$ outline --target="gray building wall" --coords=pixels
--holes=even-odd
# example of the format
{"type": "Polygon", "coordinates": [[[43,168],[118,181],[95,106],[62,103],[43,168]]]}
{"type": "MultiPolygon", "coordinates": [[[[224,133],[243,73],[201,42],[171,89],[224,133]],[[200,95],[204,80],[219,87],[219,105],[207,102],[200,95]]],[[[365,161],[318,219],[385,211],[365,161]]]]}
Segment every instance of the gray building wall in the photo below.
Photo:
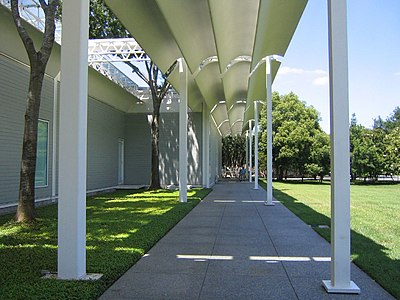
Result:
{"type": "Polygon", "coordinates": [[[118,143],[119,139],[124,139],[124,113],[97,100],[89,97],[88,108],[88,113],[87,154],[87,190],[94,190],[103,188],[116,186],[118,183],[118,143]]]}
{"type": "Polygon", "coordinates": [[[150,156],[151,150],[150,137],[150,128],[148,123],[147,114],[139,113],[125,114],[125,184],[149,184],[150,176],[150,156]]]}
{"type": "Polygon", "coordinates": [[[214,124],[212,124],[211,127],[210,131],[211,135],[210,142],[210,174],[211,182],[214,183],[217,181],[220,176],[221,170],[221,158],[222,140],[221,136],[220,136],[218,131],[214,124]]]}
{"type": "MultiPolygon", "coordinates": [[[[0,85],[0,205],[5,203],[16,202],[18,198],[20,165],[22,150],[22,144],[24,121],[29,74],[28,67],[5,56],[0,53],[0,72],[1,76],[0,85]]],[[[36,188],[36,198],[45,198],[51,196],[52,160],[51,162],[52,144],[52,140],[53,80],[46,76],[43,83],[42,98],[40,110],[40,118],[49,122],[48,153],[49,157],[48,162],[48,184],[46,187],[36,188]]]]}
{"type": "MultiPolygon", "coordinates": [[[[150,115],[138,113],[134,114],[127,114],[125,121],[125,184],[149,184],[150,179],[151,157],[150,129],[149,120],[150,115]]],[[[160,120],[160,179],[162,185],[178,184],[179,154],[179,128],[178,113],[161,113],[160,120]]],[[[188,183],[194,185],[201,185],[202,175],[202,163],[201,158],[202,138],[202,117],[201,113],[189,113],[188,130],[188,183]]]]}
{"type": "Polygon", "coordinates": [[[202,185],[203,181],[202,179],[203,154],[202,156],[203,147],[202,130],[203,132],[202,119],[202,112],[193,112],[189,113],[188,126],[188,180],[189,184],[198,185],[202,185]]]}
{"type": "MultiPolygon", "coordinates": [[[[88,191],[116,186],[118,182],[118,139],[125,138],[125,184],[148,184],[150,173],[150,131],[145,106],[138,103],[138,99],[89,67],[89,77],[88,92],[90,96],[88,103],[88,139],[87,184],[88,191]],[[131,114],[125,112],[136,112],[131,114]]],[[[20,165],[25,107],[29,76],[28,57],[16,30],[9,10],[0,5],[0,40],[8,42],[0,44],[0,206],[10,203],[16,203],[18,197],[20,165]]],[[[178,183],[178,114],[176,110],[178,101],[173,103],[163,103],[162,109],[168,111],[162,114],[162,122],[160,147],[161,153],[161,174],[162,184],[178,183]]],[[[53,78],[59,72],[61,47],[55,44],[48,64],[43,88],[40,118],[49,122],[48,151],[48,186],[36,189],[36,198],[41,199],[51,197],[53,177],[52,171],[53,141],[53,83],[53,78]]],[[[202,167],[202,140],[201,113],[189,113],[188,160],[188,179],[190,184],[201,185],[202,167]]],[[[27,24],[25,24],[35,43],[40,43],[42,35],[40,31],[27,24]]]]}
{"type": "MultiPolygon", "coordinates": [[[[0,178],[0,205],[16,203],[18,199],[20,163],[21,158],[25,108],[29,76],[29,67],[0,53],[0,178]]],[[[117,186],[118,182],[118,140],[124,137],[124,127],[125,113],[89,96],[88,107],[87,184],[88,191],[117,186]]],[[[53,79],[46,76],[43,85],[40,118],[49,122],[48,151],[48,175],[47,186],[36,188],[35,193],[36,199],[51,198],[53,141],[53,110],[54,86],[53,79]]]]}

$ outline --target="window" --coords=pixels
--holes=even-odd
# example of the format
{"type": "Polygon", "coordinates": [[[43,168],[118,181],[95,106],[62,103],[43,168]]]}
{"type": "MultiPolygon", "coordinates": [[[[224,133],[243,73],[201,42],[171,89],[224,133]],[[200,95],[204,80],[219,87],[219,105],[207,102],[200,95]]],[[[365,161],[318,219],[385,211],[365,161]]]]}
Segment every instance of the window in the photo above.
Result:
{"type": "Polygon", "coordinates": [[[39,120],[38,125],[38,129],[37,152],[36,166],[35,185],[36,188],[41,187],[46,187],[48,184],[48,143],[49,121],[39,120]]]}

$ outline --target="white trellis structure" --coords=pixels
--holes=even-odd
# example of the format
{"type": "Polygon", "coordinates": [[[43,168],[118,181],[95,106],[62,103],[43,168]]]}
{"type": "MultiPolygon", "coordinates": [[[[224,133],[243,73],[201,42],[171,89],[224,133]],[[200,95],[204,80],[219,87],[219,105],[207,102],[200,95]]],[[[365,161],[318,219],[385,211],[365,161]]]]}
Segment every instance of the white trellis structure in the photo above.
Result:
{"type": "MultiPolygon", "coordinates": [[[[19,3],[20,14],[23,19],[43,32],[45,27],[45,17],[40,5],[39,1],[35,0],[26,0],[19,3]]],[[[58,44],[61,44],[61,22],[56,19],[56,24],[55,39],[58,44]]],[[[0,0],[0,4],[8,8],[12,7],[11,6],[11,0],[0,0]]]]}
{"type": "MultiPolygon", "coordinates": [[[[136,41],[132,38],[125,38],[123,39],[99,39],[89,40],[88,51],[88,59],[89,65],[97,71],[129,92],[134,95],[140,100],[148,99],[149,93],[147,90],[139,89],[137,84],[130,78],[123,73],[113,62],[139,62],[151,60],[136,41]]],[[[21,17],[29,23],[44,32],[45,24],[45,17],[38,0],[26,0],[19,3],[21,17]]],[[[62,26],[60,21],[56,20],[56,24],[55,39],[58,44],[61,44],[61,36],[62,26]]],[[[0,0],[0,4],[10,9],[11,5],[11,0],[0,0]]],[[[169,92],[167,98],[172,99],[177,96],[177,92],[169,92]]]]}
{"type": "Polygon", "coordinates": [[[139,62],[140,61],[150,61],[149,57],[136,41],[135,39],[131,38],[122,38],[118,39],[95,39],[89,40],[88,51],[88,58],[89,62],[107,62],[111,60],[114,61],[124,62],[133,61],[139,62]]]}
{"type": "MultiPolygon", "coordinates": [[[[150,100],[151,96],[150,92],[148,88],[139,88],[138,85],[116,66],[112,63],[135,62],[141,62],[150,61],[149,57],[136,41],[134,38],[121,38],[119,39],[90,39],[88,45],[88,61],[90,66],[134,95],[141,101],[146,102],[150,100]]],[[[166,101],[176,101],[179,99],[179,95],[175,90],[171,89],[166,95],[166,101]]]]}
{"type": "Polygon", "coordinates": [[[119,62],[141,62],[150,60],[145,52],[133,38],[124,38],[120,39],[93,39],[89,40],[88,49],[88,61],[90,66],[111,80],[115,82],[126,90],[142,100],[146,91],[138,89],[138,85],[133,80],[128,77],[116,66],[112,63],[119,62]]]}

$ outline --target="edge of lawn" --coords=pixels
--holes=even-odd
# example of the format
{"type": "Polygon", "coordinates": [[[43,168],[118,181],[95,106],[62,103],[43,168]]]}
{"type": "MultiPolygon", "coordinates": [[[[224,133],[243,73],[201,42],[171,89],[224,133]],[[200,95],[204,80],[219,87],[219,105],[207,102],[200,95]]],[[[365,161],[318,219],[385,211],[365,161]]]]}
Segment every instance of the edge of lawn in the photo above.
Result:
{"type": "Polygon", "coordinates": [[[87,197],[87,236],[86,249],[87,273],[100,273],[104,276],[98,281],[74,281],[49,279],[45,280],[41,278],[44,269],[53,272],[57,269],[57,205],[51,205],[37,208],[39,216],[36,223],[29,226],[10,221],[15,214],[0,215],[0,281],[1,299],[97,299],[110,286],[130,268],[198,204],[210,193],[212,189],[196,188],[188,191],[188,202],[184,203],[178,201],[178,191],[169,191],[165,190],[151,191],[142,190],[136,191],[121,191],[87,197]]]}
{"type": "MultiPolygon", "coordinates": [[[[400,299],[399,289],[395,278],[390,278],[390,271],[387,275],[381,271],[375,271],[369,268],[370,264],[374,265],[376,264],[380,265],[379,261],[376,261],[376,248],[379,253],[380,249],[379,245],[372,241],[367,237],[362,236],[361,234],[352,229],[352,254],[351,252],[352,262],[355,264],[367,274],[389,293],[396,298],[400,299]],[[366,255],[363,259],[356,258],[357,254],[353,252],[356,250],[360,251],[363,250],[365,255],[365,253],[369,248],[375,250],[370,255],[366,255]],[[366,241],[368,243],[364,245],[366,241]],[[362,243],[359,246],[358,243],[362,243]]],[[[289,197],[293,198],[292,196],[288,195],[280,190],[274,188],[274,197],[282,204],[305,223],[311,226],[313,230],[330,243],[331,243],[330,233],[330,229],[315,227],[315,224],[330,226],[330,217],[324,215],[316,211],[305,204],[302,205],[306,206],[314,212],[311,217],[310,213],[305,213],[301,210],[297,210],[286,202],[282,197],[289,197]]],[[[266,189],[266,182],[262,179],[259,180],[260,186],[264,189],[266,189]]],[[[301,198],[296,200],[301,202],[301,198]]]]}

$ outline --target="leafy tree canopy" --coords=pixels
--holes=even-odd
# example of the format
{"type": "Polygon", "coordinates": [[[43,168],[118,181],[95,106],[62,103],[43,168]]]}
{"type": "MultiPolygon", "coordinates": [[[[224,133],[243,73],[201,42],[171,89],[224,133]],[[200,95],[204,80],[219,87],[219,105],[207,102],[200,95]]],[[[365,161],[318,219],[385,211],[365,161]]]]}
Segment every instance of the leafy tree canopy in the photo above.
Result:
{"type": "MultiPolygon", "coordinates": [[[[329,171],[329,140],[326,134],[322,130],[319,124],[320,119],[318,111],[313,106],[308,106],[293,93],[285,95],[279,95],[276,91],[273,95],[273,110],[272,114],[273,140],[273,157],[274,165],[278,178],[282,179],[289,171],[302,177],[305,175],[322,176],[329,171]]],[[[261,135],[260,150],[266,152],[266,129],[265,106],[261,110],[261,117],[260,121],[261,129],[261,135]]]]}
{"type": "Polygon", "coordinates": [[[89,39],[113,38],[117,38],[132,37],[129,33],[113,13],[106,5],[103,0],[90,0],[89,27],[89,39]]]}

